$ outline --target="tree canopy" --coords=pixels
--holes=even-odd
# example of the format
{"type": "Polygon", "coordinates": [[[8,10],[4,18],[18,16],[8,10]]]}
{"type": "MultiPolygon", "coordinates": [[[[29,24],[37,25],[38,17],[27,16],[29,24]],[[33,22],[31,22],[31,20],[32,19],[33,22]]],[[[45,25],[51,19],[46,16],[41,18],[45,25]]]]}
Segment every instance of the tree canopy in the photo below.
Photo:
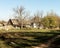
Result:
{"type": "Polygon", "coordinates": [[[45,27],[52,28],[58,27],[58,15],[57,15],[53,13],[50,13],[44,17],[43,20],[43,24],[45,27]]]}

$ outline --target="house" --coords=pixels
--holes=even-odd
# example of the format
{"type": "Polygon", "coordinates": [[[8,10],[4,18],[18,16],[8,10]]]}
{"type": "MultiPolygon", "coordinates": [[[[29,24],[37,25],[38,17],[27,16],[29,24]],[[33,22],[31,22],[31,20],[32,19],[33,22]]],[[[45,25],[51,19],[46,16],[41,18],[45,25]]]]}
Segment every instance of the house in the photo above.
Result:
{"type": "Polygon", "coordinates": [[[20,27],[18,19],[9,19],[8,23],[6,24],[8,25],[12,25],[14,27],[20,27]]]}
{"type": "Polygon", "coordinates": [[[31,26],[31,24],[29,20],[25,20],[23,23],[25,24],[23,24],[26,28],[30,28],[31,26]]]}
{"type": "Polygon", "coordinates": [[[43,24],[40,24],[39,27],[39,29],[43,29],[44,28],[43,24]]]}
{"type": "MultiPolygon", "coordinates": [[[[43,27],[43,25],[29,20],[23,20],[23,28],[32,28],[30,27],[34,28],[38,28],[42,29],[43,27]]],[[[21,28],[21,22],[17,19],[9,19],[8,23],[7,24],[7,25],[11,25],[16,28],[18,27],[21,28]]]]}
{"type": "Polygon", "coordinates": [[[7,22],[5,21],[0,21],[0,30],[5,29],[5,27],[7,24],[7,22]]]}
{"type": "Polygon", "coordinates": [[[0,27],[3,26],[5,26],[6,21],[5,23],[5,21],[0,21],[0,27]]]}
{"type": "Polygon", "coordinates": [[[32,29],[33,28],[43,29],[44,28],[43,24],[38,23],[34,22],[31,22],[32,29]]]}
{"type": "Polygon", "coordinates": [[[32,28],[38,28],[38,25],[36,23],[32,22],[31,24],[32,28]]]}
{"type": "MultiPolygon", "coordinates": [[[[21,21],[20,23],[18,19],[9,19],[8,23],[6,24],[9,25],[13,25],[11,26],[18,28],[16,27],[21,27],[21,21]]],[[[26,22],[24,19],[23,24],[23,28],[26,27],[30,27],[30,23],[27,19],[26,22]]]]}
{"type": "Polygon", "coordinates": [[[3,26],[4,26],[4,24],[0,22],[0,27],[3,26]]]}

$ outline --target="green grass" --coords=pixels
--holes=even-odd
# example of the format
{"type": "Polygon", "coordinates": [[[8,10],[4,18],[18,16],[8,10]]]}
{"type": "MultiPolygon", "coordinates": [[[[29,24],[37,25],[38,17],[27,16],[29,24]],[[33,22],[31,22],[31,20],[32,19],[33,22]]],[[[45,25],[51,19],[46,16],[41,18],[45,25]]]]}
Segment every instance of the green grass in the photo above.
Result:
{"type": "MultiPolygon", "coordinates": [[[[47,31],[46,33],[44,32],[40,33],[42,32],[7,32],[9,33],[4,33],[3,36],[6,37],[7,36],[7,38],[3,40],[0,40],[0,45],[1,43],[0,47],[3,48],[16,48],[14,47],[19,48],[31,48],[31,46],[36,46],[40,44],[45,43],[53,37],[57,36],[56,35],[52,33],[53,34],[47,34],[47,31]],[[15,38],[18,37],[20,38],[15,38]],[[7,35],[7,34],[8,34],[9,35],[7,35]],[[9,38],[9,36],[10,36],[10,37],[9,38]],[[12,36],[13,36],[13,37],[12,38],[12,36]]],[[[28,31],[29,31],[29,30],[28,29],[28,31]]],[[[50,33],[50,32],[49,31],[49,33],[50,33]]],[[[1,39],[1,38],[0,37],[0,39],[1,39]]]]}
{"type": "Polygon", "coordinates": [[[12,48],[12,47],[6,44],[5,41],[4,41],[0,39],[0,48],[12,48]]]}
{"type": "Polygon", "coordinates": [[[12,32],[60,32],[60,30],[54,29],[11,29],[9,30],[0,30],[0,33],[12,32]]]}
{"type": "MultiPolygon", "coordinates": [[[[25,32],[21,33],[23,32],[19,33],[17,32],[16,34],[20,37],[16,39],[14,37],[18,37],[16,35],[15,36],[13,32],[13,34],[11,33],[10,32],[11,36],[13,36],[13,38],[9,39],[11,38],[7,39],[4,40],[6,44],[4,45],[8,44],[6,45],[16,47],[18,48],[18,47],[22,48],[29,47],[31,48],[31,46],[36,46],[40,44],[40,43],[44,43],[45,42],[50,38],[55,35],[51,34],[42,34],[38,32],[39,33],[35,32],[36,33],[32,32],[28,32],[30,33],[25,32]],[[10,42],[14,42],[14,44],[12,43],[10,42]]],[[[6,35],[5,34],[5,36],[6,36],[6,35]]]]}

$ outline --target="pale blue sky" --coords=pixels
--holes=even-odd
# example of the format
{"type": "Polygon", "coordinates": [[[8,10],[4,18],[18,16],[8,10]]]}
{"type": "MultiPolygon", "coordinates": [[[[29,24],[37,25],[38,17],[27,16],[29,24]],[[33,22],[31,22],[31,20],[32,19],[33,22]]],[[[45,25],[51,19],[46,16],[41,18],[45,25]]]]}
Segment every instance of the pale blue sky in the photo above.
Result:
{"type": "Polygon", "coordinates": [[[35,13],[37,10],[42,11],[44,11],[44,14],[49,11],[53,10],[55,12],[59,15],[60,15],[60,0],[0,0],[0,20],[9,20],[7,19],[14,17],[12,16],[13,12],[13,8],[16,8],[18,6],[24,6],[28,12],[29,10],[31,14],[35,13]]]}

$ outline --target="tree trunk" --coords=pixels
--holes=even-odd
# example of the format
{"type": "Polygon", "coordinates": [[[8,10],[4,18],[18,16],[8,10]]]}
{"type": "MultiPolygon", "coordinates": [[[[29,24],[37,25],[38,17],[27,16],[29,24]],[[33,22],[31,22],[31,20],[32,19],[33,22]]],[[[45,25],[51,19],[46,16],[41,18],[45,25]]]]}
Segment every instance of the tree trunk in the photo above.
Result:
{"type": "Polygon", "coordinates": [[[23,29],[23,20],[21,23],[21,29],[23,29]]]}

